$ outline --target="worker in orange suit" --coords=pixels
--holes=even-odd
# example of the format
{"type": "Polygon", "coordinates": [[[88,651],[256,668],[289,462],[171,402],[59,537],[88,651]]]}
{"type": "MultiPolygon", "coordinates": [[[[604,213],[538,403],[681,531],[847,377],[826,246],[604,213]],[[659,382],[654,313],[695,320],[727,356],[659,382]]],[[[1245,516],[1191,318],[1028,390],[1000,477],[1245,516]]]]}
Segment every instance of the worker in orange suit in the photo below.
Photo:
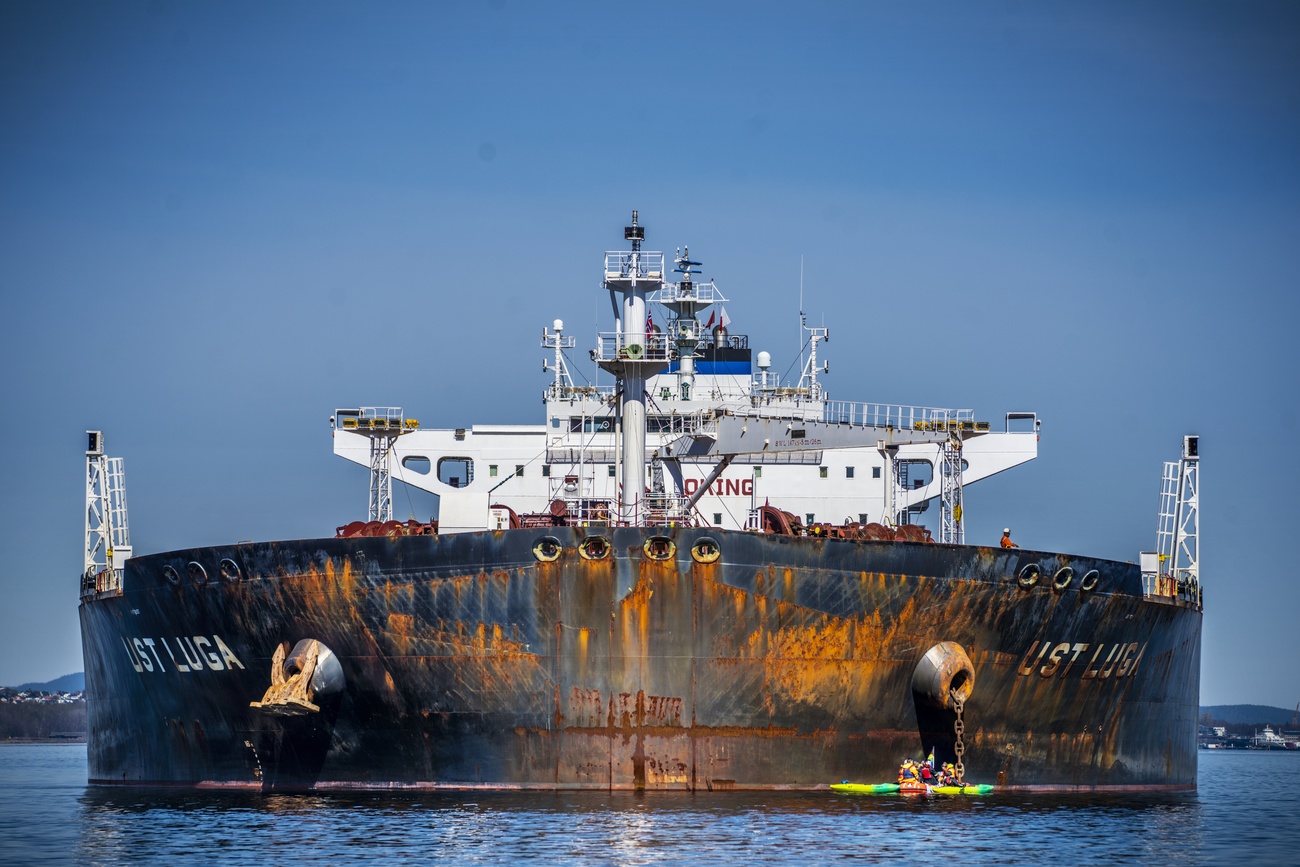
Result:
{"type": "Polygon", "coordinates": [[[1011,540],[1009,528],[1005,528],[1000,543],[1002,548],[1018,548],[1019,546],[1011,540]]]}

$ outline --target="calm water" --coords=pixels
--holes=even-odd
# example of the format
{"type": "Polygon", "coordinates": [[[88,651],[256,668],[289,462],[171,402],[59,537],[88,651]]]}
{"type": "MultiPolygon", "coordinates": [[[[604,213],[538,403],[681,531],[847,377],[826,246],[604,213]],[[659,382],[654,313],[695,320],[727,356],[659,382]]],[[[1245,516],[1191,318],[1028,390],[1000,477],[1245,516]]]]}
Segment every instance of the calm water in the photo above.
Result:
{"type": "Polygon", "coordinates": [[[337,797],[157,792],[87,787],[84,745],[0,745],[0,864],[170,865],[175,864],[294,864],[408,863],[687,864],[737,862],[810,866],[811,860],[1004,865],[1009,863],[1108,864],[1129,860],[1142,864],[1300,865],[1300,753],[1200,752],[1200,790],[1182,795],[1104,796],[998,796],[944,799],[852,798],[825,793],[577,794],[481,794],[337,797]]]}

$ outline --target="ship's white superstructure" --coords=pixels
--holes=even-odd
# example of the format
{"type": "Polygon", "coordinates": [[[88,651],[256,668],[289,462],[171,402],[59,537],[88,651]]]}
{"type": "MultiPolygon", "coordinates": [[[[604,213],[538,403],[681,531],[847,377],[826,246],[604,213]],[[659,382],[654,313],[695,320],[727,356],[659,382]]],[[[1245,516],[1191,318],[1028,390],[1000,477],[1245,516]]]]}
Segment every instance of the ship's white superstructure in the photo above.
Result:
{"type": "Polygon", "coordinates": [[[752,354],[747,336],[730,334],[723,296],[713,281],[697,284],[689,251],[674,258],[679,281],[666,279],[664,254],[639,249],[644,231],[635,216],[625,234],[633,249],[605,253],[604,279],[615,308],[615,330],[601,334],[589,357],[616,378],[613,385],[575,385],[566,352],[576,344],[559,319],[541,335],[552,380],[544,394],[545,416],[542,424],[429,429],[404,421],[401,436],[376,437],[376,420],[405,417],[398,409],[367,407],[335,410],[334,453],[374,470],[377,438],[390,449],[385,471],[394,479],[438,496],[440,533],[506,528],[521,515],[548,514],[577,522],[711,525],[735,530],[754,526],[757,509],[770,502],[806,524],[906,524],[935,503],[933,526],[941,526],[941,541],[962,542],[960,488],[1035,458],[1039,425],[1033,412],[1010,412],[997,427],[976,419],[972,410],[831,401],[819,379],[818,344],[830,337],[826,328],[807,329],[811,351],[799,382],[783,385],[772,372],[769,352],[752,354]]]}

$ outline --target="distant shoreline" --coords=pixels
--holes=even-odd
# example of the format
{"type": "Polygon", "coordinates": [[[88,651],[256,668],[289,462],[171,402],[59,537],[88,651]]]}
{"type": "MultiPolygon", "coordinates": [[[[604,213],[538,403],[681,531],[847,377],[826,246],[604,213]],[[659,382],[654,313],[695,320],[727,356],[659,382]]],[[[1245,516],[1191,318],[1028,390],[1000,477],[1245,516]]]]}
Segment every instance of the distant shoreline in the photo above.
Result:
{"type": "Polygon", "coordinates": [[[79,735],[74,737],[30,738],[0,738],[0,745],[9,744],[50,744],[54,745],[63,744],[87,744],[87,735],[79,735]]]}

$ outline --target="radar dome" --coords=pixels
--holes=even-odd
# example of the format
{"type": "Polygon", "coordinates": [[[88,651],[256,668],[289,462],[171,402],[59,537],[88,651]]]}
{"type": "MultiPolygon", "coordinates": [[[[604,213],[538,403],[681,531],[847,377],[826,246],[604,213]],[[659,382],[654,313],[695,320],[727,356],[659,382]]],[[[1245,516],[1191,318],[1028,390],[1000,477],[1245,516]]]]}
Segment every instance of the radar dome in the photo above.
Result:
{"type": "Polygon", "coordinates": [[[767,370],[771,365],[771,357],[769,352],[765,351],[760,351],[757,356],[757,364],[760,370],[767,370]]]}
{"type": "Polygon", "coordinates": [[[553,321],[553,329],[558,332],[563,330],[563,322],[560,318],[553,321]]]}

